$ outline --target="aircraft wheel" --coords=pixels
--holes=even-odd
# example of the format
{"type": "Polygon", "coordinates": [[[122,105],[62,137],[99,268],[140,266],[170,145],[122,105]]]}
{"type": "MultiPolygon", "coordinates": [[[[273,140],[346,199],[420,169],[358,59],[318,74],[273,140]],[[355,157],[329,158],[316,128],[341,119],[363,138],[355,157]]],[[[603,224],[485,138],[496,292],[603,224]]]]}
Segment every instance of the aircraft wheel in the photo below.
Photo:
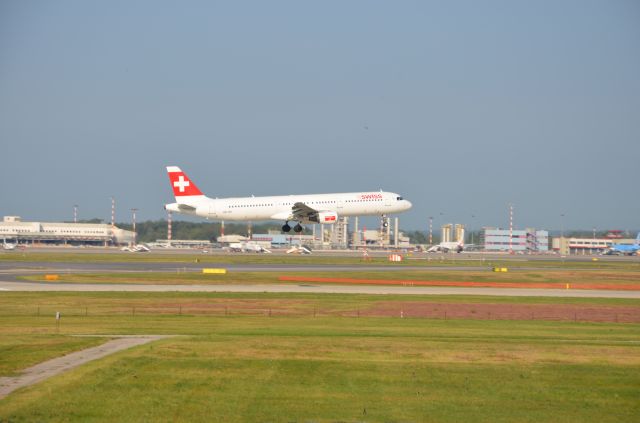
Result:
{"type": "Polygon", "coordinates": [[[389,225],[388,219],[386,215],[382,215],[382,226],[385,228],[387,228],[389,225]]]}
{"type": "Polygon", "coordinates": [[[303,228],[300,224],[298,224],[294,227],[294,231],[298,233],[301,232],[302,232],[303,228]]]}
{"type": "Polygon", "coordinates": [[[286,233],[290,232],[291,228],[288,224],[287,222],[286,224],[282,226],[282,231],[286,233]]]}

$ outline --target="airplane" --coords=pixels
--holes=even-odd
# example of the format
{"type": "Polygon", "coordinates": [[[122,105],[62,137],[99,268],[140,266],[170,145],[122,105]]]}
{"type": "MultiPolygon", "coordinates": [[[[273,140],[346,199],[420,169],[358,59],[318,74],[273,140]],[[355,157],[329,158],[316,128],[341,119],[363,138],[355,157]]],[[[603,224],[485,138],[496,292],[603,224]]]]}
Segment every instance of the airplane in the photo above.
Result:
{"type": "Polygon", "coordinates": [[[233,252],[244,252],[267,253],[271,253],[271,251],[254,242],[248,241],[250,242],[242,242],[234,243],[230,243],[228,249],[233,252]]]}
{"type": "Polygon", "coordinates": [[[259,197],[246,197],[215,199],[205,196],[188,176],[178,166],[167,166],[167,170],[176,202],[165,205],[165,210],[215,220],[240,221],[280,220],[285,222],[282,228],[282,232],[299,232],[303,230],[302,224],[335,224],[340,216],[382,215],[385,219],[389,213],[400,213],[411,208],[412,204],[396,193],[388,192],[366,192],[296,195],[259,197]],[[297,223],[293,228],[288,224],[293,221],[297,223]]]}
{"type": "Polygon", "coordinates": [[[312,253],[310,249],[304,246],[296,245],[290,248],[285,252],[288,254],[310,254],[312,253]]]}
{"type": "Polygon", "coordinates": [[[463,241],[447,242],[442,242],[439,244],[433,246],[426,250],[427,253],[441,252],[445,252],[454,251],[460,254],[464,250],[465,246],[463,241]]]}
{"type": "Polygon", "coordinates": [[[5,250],[15,250],[17,246],[17,244],[15,243],[7,243],[5,238],[3,241],[2,248],[5,250]]]}
{"type": "Polygon", "coordinates": [[[121,251],[130,252],[149,252],[150,248],[142,244],[138,244],[134,246],[126,246],[121,248],[121,251]]]}
{"type": "Polygon", "coordinates": [[[611,254],[611,255],[615,254],[632,255],[637,254],[640,249],[640,231],[637,236],[634,244],[612,244],[606,254],[611,254]]]}

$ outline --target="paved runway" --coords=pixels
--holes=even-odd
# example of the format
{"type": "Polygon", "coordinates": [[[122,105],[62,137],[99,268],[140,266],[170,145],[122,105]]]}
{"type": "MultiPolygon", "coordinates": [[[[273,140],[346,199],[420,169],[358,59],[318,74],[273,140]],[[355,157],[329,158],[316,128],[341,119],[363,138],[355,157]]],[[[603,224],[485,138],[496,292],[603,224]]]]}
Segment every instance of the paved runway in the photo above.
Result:
{"type": "MultiPolygon", "coordinates": [[[[449,260],[475,260],[480,261],[484,260],[535,261],[583,262],[588,262],[595,258],[601,261],[638,261],[640,257],[604,255],[575,255],[563,256],[556,254],[518,254],[510,255],[506,253],[470,251],[459,253],[435,253],[413,252],[405,256],[410,260],[439,260],[443,258],[449,260]]],[[[81,254],[124,254],[120,249],[111,247],[58,247],[30,246],[24,251],[28,253],[81,254]]],[[[156,248],[143,255],[150,256],[197,256],[206,258],[218,256],[252,256],[256,253],[230,253],[220,249],[210,249],[206,254],[198,250],[183,248],[172,249],[156,248]]],[[[325,250],[317,249],[313,251],[313,256],[322,257],[350,257],[355,258],[362,257],[362,250],[325,250]]],[[[368,254],[372,257],[383,257],[396,252],[372,249],[368,249],[368,254]]],[[[271,256],[288,256],[285,249],[273,249],[271,256]]],[[[7,254],[22,254],[18,251],[12,251],[7,254]]]]}
{"type": "MultiPolygon", "coordinates": [[[[324,272],[412,270],[435,271],[486,271],[490,264],[478,260],[478,266],[469,267],[459,266],[427,267],[423,266],[349,265],[270,264],[237,264],[215,263],[189,262],[92,262],[88,253],[85,262],[38,262],[4,261],[0,262],[0,291],[49,291],[176,292],[260,292],[388,294],[425,295],[480,295],[503,296],[580,297],[625,298],[640,298],[640,291],[584,290],[570,290],[515,288],[428,287],[394,286],[363,286],[285,283],[275,284],[175,285],[109,284],[77,284],[24,282],[17,278],[22,275],[38,273],[115,273],[138,272],[168,272],[185,271],[198,272],[205,267],[223,267],[232,272],[324,272]]],[[[502,256],[497,258],[519,261],[528,261],[532,257],[526,256],[502,256]]],[[[563,258],[556,256],[544,256],[545,260],[554,259],[559,262],[563,258]]],[[[527,267],[521,267],[517,270],[526,271],[527,267]]],[[[460,254],[452,257],[463,259],[460,254]]],[[[535,256],[535,260],[544,258],[535,256]]]]}

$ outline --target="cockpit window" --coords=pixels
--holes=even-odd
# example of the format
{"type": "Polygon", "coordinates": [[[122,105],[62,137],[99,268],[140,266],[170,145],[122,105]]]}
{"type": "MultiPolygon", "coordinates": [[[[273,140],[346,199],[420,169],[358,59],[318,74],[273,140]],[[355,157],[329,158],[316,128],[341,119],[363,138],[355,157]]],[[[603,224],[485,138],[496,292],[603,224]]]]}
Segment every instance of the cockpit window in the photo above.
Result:
{"type": "Polygon", "coordinates": [[[399,201],[403,200],[403,197],[399,196],[397,198],[398,202],[399,201]]]}

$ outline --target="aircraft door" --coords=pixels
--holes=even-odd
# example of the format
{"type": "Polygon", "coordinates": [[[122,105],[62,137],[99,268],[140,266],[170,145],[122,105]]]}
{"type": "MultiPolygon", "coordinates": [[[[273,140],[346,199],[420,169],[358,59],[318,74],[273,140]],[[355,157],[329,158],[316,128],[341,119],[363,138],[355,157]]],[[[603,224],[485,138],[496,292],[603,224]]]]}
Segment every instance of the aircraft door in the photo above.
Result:
{"type": "Polygon", "coordinates": [[[215,219],[219,217],[219,212],[217,202],[213,201],[212,200],[209,204],[209,218],[215,219]]]}
{"type": "Polygon", "coordinates": [[[383,200],[385,208],[390,208],[393,204],[391,196],[387,195],[383,195],[383,200]]]}

